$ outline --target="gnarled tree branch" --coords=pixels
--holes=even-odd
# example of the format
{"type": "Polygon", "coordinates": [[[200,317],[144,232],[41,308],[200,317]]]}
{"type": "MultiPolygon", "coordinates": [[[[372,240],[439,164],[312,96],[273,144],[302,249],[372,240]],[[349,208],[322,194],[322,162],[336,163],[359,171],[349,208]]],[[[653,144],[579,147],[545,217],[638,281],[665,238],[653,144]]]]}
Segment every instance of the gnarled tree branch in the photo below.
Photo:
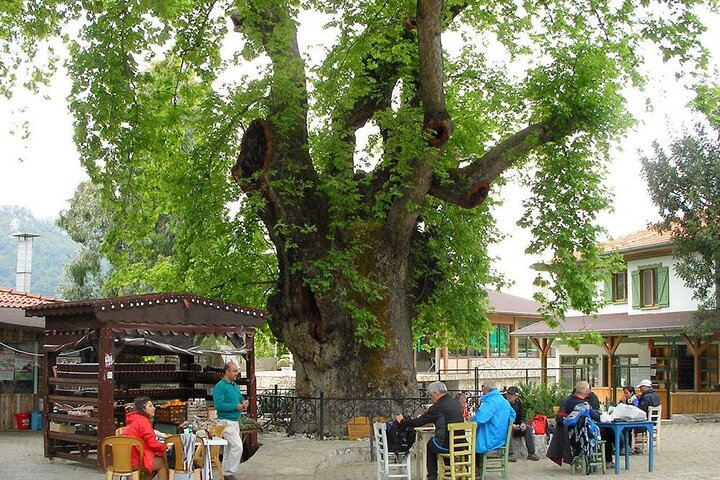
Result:
{"type": "Polygon", "coordinates": [[[480,204],[486,198],[489,188],[489,184],[517,161],[539,146],[556,141],[566,136],[576,129],[572,122],[562,129],[550,125],[546,122],[541,122],[529,126],[502,141],[489,151],[466,167],[449,171],[449,178],[442,179],[434,176],[429,194],[442,200],[467,208],[472,208],[480,204]]]}

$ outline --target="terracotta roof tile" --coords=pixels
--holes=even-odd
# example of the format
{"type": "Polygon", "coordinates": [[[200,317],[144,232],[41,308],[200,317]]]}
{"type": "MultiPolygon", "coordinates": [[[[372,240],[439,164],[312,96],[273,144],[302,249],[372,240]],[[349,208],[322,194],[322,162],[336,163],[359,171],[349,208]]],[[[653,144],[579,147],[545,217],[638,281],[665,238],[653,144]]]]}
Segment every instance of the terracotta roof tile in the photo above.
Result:
{"type": "Polygon", "coordinates": [[[26,308],[32,306],[49,303],[53,303],[59,300],[53,297],[52,297],[9,289],[0,288],[0,308],[26,308]]]}
{"type": "Polygon", "coordinates": [[[607,252],[616,251],[623,252],[631,250],[651,249],[655,247],[668,246],[672,243],[671,233],[667,231],[660,233],[652,229],[647,229],[616,238],[602,244],[603,251],[607,252]]]}

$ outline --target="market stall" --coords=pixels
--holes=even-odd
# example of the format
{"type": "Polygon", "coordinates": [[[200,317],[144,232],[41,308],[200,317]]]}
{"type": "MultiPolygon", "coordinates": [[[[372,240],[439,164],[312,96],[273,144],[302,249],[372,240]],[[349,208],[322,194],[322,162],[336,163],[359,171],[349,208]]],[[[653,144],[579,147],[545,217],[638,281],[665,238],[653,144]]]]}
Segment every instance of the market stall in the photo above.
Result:
{"type": "MultiPolygon", "coordinates": [[[[256,391],[253,343],[254,329],[266,321],[262,311],[188,294],[161,293],[124,297],[40,305],[26,309],[26,316],[45,316],[44,360],[40,379],[44,413],[45,457],[57,457],[90,463],[98,462],[96,451],[100,440],[115,433],[115,429],[123,425],[125,404],[140,396],[150,397],[156,403],[169,406],[162,419],[166,427],[181,423],[194,415],[199,416],[211,406],[212,388],[222,375],[223,369],[201,361],[211,352],[199,345],[206,336],[227,337],[236,350],[223,353],[240,355],[244,359],[238,382],[250,401],[248,416],[256,419],[256,391]]],[[[257,434],[248,435],[249,451],[257,449],[257,434]]]]}

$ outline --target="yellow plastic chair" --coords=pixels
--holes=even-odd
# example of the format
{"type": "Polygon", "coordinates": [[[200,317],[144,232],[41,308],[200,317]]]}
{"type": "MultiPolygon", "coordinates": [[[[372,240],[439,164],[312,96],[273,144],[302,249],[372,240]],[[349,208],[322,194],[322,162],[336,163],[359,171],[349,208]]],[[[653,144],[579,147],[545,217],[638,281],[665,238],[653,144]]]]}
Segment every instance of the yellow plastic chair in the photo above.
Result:
{"type": "Polygon", "coordinates": [[[492,452],[483,453],[483,462],[480,476],[480,480],[484,480],[486,473],[490,473],[494,472],[501,473],[504,480],[508,480],[508,462],[509,450],[511,439],[513,420],[511,419],[508,424],[506,439],[505,445],[496,451],[500,452],[500,456],[493,456],[487,455],[492,452]]]}
{"type": "Polygon", "coordinates": [[[115,435],[117,436],[121,436],[123,433],[126,427],[120,427],[115,430],[115,435]]]}
{"type": "MultiPolygon", "coordinates": [[[[210,454],[211,464],[215,466],[218,472],[219,480],[224,480],[224,474],[222,468],[222,464],[219,455],[220,455],[221,445],[216,445],[214,446],[210,446],[210,454]]],[[[221,425],[212,426],[209,430],[214,438],[222,438],[226,426],[221,425]]]]}
{"type": "Polygon", "coordinates": [[[461,423],[452,423],[448,424],[449,439],[449,453],[445,454],[438,454],[438,480],[458,480],[462,479],[475,480],[475,449],[477,424],[474,422],[463,422],[461,423]]]}
{"type": "Polygon", "coordinates": [[[183,454],[183,447],[182,440],[180,435],[173,435],[165,438],[165,459],[168,469],[168,476],[169,480],[174,480],[176,473],[186,474],[193,473],[196,480],[201,480],[201,473],[205,460],[205,449],[204,445],[201,441],[196,443],[195,450],[193,457],[193,463],[191,469],[186,469],[183,454]],[[169,462],[167,456],[169,445],[173,445],[174,454],[174,463],[169,462]]]}
{"type": "Polygon", "coordinates": [[[132,437],[118,436],[109,436],[102,440],[99,454],[102,460],[102,465],[106,472],[106,480],[112,480],[113,476],[130,476],[132,480],[140,480],[141,476],[142,461],[144,449],[142,442],[138,439],[132,437]],[[131,460],[131,453],[133,448],[137,448],[140,454],[140,463],[137,467],[133,468],[131,460]],[[106,447],[111,449],[112,464],[109,467],[106,462],[106,447]]]}

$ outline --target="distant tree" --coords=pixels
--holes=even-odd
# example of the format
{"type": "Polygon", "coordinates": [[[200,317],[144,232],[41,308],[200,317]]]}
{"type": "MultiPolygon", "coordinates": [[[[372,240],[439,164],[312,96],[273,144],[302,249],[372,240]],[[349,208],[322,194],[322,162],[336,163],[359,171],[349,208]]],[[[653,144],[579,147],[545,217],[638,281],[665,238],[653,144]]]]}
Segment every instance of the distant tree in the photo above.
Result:
{"type": "Polygon", "coordinates": [[[102,297],[102,281],[108,274],[109,262],[103,257],[101,252],[106,237],[111,227],[110,215],[106,209],[101,206],[100,187],[88,182],[82,182],[78,186],[68,209],[61,212],[57,221],[57,225],[65,230],[72,239],[80,245],[75,257],[65,264],[62,279],[59,287],[62,298],[68,300],[76,300],[98,298],[102,297]]]}
{"type": "MultiPolygon", "coordinates": [[[[720,124],[712,121],[713,107],[705,117],[706,121],[696,123],[693,130],[672,141],[668,149],[655,142],[653,157],[642,158],[643,172],[653,201],[658,207],[662,220],[654,226],[660,231],[670,231],[673,240],[677,274],[694,292],[694,297],[699,303],[693,333],[703,336],[719,329],[720,324],[720,124]]],[[[706,107],[716,105],[720,96],[713,101],[707,96],[712,90],[702,89],[705,94],[700,105],[706,107]]]]}
{"type": "Polygon", "coordinates": [[[545,318],[562,318],[568,307],[590,313],[602,302],[594,288],[605,262],[597,248],[597,214],[609,204],[603,183],[609,148],[633,121],[624,107],[623,90],[630,84],[642,84],[641,55],[651,40],[690,72],[708,56],[697,40],[705,27],[694,8],[716,2],[565,0],[542,2],[435,0],[310,0],[56,1],[12,3],[0,20],[10,53],[33,55],[42,38],[65,33],[70,43],[71,109],[75,117],[75,139],[85,167],[114,207],[107,251],[112,263],[114,285],[180,286],[233,299],[267,297],[270,329],[294,354],[299,395],[358,396],[405,396],[418,393],[412,351],[420,338],[433,346],[461,347],[488,330],[487,299],[480,287],[499,282],[486,247],[498,237],[486,196],[503,187],[505,172],[516,167],[532,187],[523,223],[535,235],[528,251],[553,259],[543,266],[545,318]],[[304,20],[326,24],[324,50],[306,46],[298,28],[304,20]],[[150,240],[161,218],[172,236],[172,256],[157,256],[150,240]],[[228,206],[241,197],[237,213],[228,206]]]}

